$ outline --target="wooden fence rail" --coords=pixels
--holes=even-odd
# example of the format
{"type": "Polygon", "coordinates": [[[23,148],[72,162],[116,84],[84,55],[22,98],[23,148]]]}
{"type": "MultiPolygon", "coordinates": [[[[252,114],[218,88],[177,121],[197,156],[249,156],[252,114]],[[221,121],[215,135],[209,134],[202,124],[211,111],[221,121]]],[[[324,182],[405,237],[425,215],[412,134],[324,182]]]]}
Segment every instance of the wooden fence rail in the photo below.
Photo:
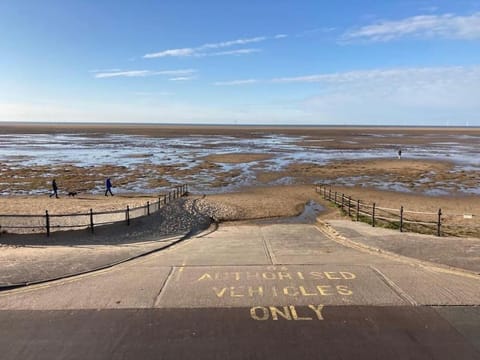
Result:
{"type": "Polygon", "coordinates": [[[397,209],[377,206],[377,203],[368,203],[359,199],[355,199],[350,196],[343,193],[333,192],[331,188],[328,189],[322,186],[316,186],[316,192],[323,196],[324,199],[333,203],[344,211],[349,217],[354,218],[358,221],[362,221],[370,223],[374,228],[378,222],[387,223],[394,227],[398,228],[400,232],[404,232],[406,224],[412,228],[412,225],[419,227],[431,228],[437,236],[442,236],[442,210],[438,208],[438,212],[425,212],[405,210],[403,206],[397,209]],[[415,214],[417,218],[408,217],[415,214]]]}
{"type": "Polygon", "coordinates": [[[113,221],[109,219],[101,221],[102,216],[107,215],[107,218],[113,215],[120,215],[124,214],[124,223],[129,226],[132,218],[138,218],[144,216],[149,216],[153,213],[160,210],[162,206],[188,193],[188,185],[184,184],[175,187],[166,194],[158,196],[158,201],[151,203],[147,201],[146,205],[132,208],[127,205],[125,210],[100,211],[95,213],[91,208],[88,213],[62,214],[51,215],[46,209],[45,215],[0,214],[0,234],[4,231],[15,229],[20,229],[33,231],[38,230],[42,231],[49,237],[52,230],[69,229],[77,229],[88,228],[93,234],[95,226],[110,224],[121,223],[122,220],[113,221]],[[70,225],[61,224],[52,225],[52,221],[60,218],[65,218],[63,223],[70,223],[70,225]]]}

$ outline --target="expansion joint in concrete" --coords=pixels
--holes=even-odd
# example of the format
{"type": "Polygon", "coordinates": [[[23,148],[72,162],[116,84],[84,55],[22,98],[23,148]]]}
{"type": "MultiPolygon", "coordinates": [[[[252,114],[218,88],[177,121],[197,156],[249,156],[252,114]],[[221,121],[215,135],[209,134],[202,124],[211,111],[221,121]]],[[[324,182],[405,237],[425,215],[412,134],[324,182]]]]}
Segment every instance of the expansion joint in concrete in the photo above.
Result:
{"type": "Polygon", "coordinates": [[[395,282],[390,279],[377,268],[373,266],[369,266],[380,278],[385,284],[401,298],[405,301],[409,303],[414,306],[418,306],[418,303],[408,294],[399,287],[395,282]]]}
{"type": "Polygon", "coordinates": [[[261,228],[260,226],[259,229],[261,236],[263,245],[268,261],[273,265],[277,264],[277,263],[272,247],[271,249],[271,245],[269,242],[265,237],[261,228]]]}
{"type": "Polygon", "coordinates": [[[173,274],[176,268],[177,267],[171,267],[169,272],[164,282],[162,283],[158,292],[154,299],[153,303],[153,307],[157,307],[163,290],[165,288],[173,274]]]}

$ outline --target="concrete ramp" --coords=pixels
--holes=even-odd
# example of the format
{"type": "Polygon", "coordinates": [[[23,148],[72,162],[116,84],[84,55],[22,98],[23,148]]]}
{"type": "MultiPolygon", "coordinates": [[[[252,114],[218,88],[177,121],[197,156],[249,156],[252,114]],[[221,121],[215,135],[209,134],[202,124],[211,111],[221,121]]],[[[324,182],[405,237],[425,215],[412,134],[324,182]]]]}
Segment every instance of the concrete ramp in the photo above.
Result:
{"type": "Polygon", "coordinates": [[[0,347],[5,350],[2,359],[76,358],[169,359],[288,359],[293,358],[320,359],[480,359],[480,278],[469,274],[464,274],[405,260],[348,247],[337,242],[315,225],[295,224],[222,226],[215,232],[188,240],[163,251],[98,272],[71,279],[0,293],[0,347]]]}

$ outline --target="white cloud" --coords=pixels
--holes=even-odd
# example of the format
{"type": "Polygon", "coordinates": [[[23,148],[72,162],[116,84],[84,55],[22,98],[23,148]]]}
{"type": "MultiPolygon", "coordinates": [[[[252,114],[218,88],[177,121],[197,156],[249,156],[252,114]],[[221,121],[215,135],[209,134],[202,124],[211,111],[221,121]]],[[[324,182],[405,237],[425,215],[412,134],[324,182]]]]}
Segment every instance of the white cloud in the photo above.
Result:
{"type": "Polygon", "coordinates": [[[161,75],[165,75],[169,76],[174,75],[187,75],[195,73],[197,71],[194,69],[181,69],[177,70],[166,70],[158,71],[144,70],[112,71],[107,71],[99,72],[95,73],[95,78],[102,78],[123,77],[144,77],[161,75]]]}
{"type": "MultiPolygon", "coordinates": [[[[478,114],[480,110],[480,103],[477,95],[480,91],[480,65],[471,67],[452,67],[416,68],[362,71],[331,74],[316,78],[320,83],[318,94],[310,97],[304,101],[303,108],[322,117],[347,122],[357,119],[364,123],[381,123],[413,124],[420,125],[436,123],[442,125],[449,123],[463,124],[469,120],[478,122],[478,114]]],[[[312,80],[307,77],[305,81],[312,80]]]]}
{"type": "Polygon", "coordinates": [[[268,38],[264,36],[260,36],[258,37],[239,39],[228,41],[216,43],[211,43],[205,44],[197,48],[198,49],[200,50],[205,49],[213,49],[220,48],[229,47],[237,45],[245,45],[245,44],[261,42],[267,40],[268,38]]]}
{"type": "Polygon", "coordinates": [[[97,73],[95,74],[95,78],[101,78],[120,77],[141,77],[150,76],[154,75],[154,73],[148,70],[131,70],[129,71],[121,71],[105,72],[97,73]]]}
{"type": "Polygon", "coordinates": [[[194,73],[197,71],[194,69],[179,69],[177,70],[167,70],[157,71],[156,74],[161,75],[189,75],[194,73]]]}
{"type": "Polygon", "coordinates": [[[147,58],[151,58],[172,57],[185,57],[194,55],[196,50],[192,48],[180,48],[178,49],[172,49],[166,50],[159,52],[146,54],[142,57],[147,58]]]}
{"type": "Polygon", "coordinates": [[[480,66],[465,67],[459,66],[454,66],[450,67],[397,68],[387,69],[383,69],[361,70],[337,73],[327,73],[293,77],[287,77],[275,78],[269,81],[276,83],[311,83],[313,82],[339,84],[344,83],[367,82],[400,81],[408,81],[417,82],[423,79],[427,81],[435,80],[444,82],[452,79],[465,81],[480,80],[480,66]]]}
{"type": "Polygon", "coordinates": [[[279,86],[283,84],[291,86],[298,84],[295,91],[299,94],[312,94],[305,97],[303,101],[291,100],[291,104],[295,104],[299,112],[310,114],[304,118],[320,123],[371,124],[413,124],[417,125],[436,124],[442,125],[449,124],[463,125],[468,120],[472,126],[475,122],[480,125],[480,103],[477,98],[480,91],[480,65],[472,66],[432,67],[377,69],[315,74],[292,77],[281,77],[270,79],[252,79],[227,81],[213,83],[218,86],[237,86],[260,83],[279,86]],[[304,84],[311,84],[307,89],[304,84]]]}
{"type": "Polygon", "coordinates": [[[264,83],[322,83],[328,86],[347,84],[366,83],[370,84],[377,83],[389,83],[393,85],[400,82],[410,82],[415,83],[436,81],[446,83],[453,81],[458,82],[480,82],[480,66],[452,66],[448,67],[422,67],[361,70],[333,73],[326,73],[306,75],[291,77],[280,77],[266,80],[256,79],[241,79],[215,82],[214,85],[222,86],[251,84],[263,82],[264,83]]]}
{"type": "Polygon", "coordinates": [[[480,12],[467,16],[457,16],[452,14],[434,15],[421,15],[394,21],[385,20],[370,25],[364,26],[346,33],[343,37],[344,41],[364,40],[371,41],[387,41],[407,36],[421,37],[425,38],[438,37],[460,39],[480,39],[480,12]]]}
{"type": "Polygon", "coordinates": [[[171,81],[187,81],[192,80],[196,77],[188,76],[181,76],[172,78],[168,79],[171,81]]]}
{"type": "MultiPolygon", "coordinates": [[[[66,104],[45,103],[27,104],[0,104],[0,121],[81,121],[198,122],[225,123],[226,119],[252,123],[266,122],[291,124],[300,123],[327,124],[422,125],[464,125],[468,122],[472,126],[480,126],[480,103],[477,98],[480,91],[480,65],[472,66],[410,68],[373,69],[259,80],[255,78],[214,83],[220,86],[238,86],[259,83],[273,87],[267,100],[260,96],[250,104],[235,104],[227,105],[221,101],[196,105],[193,98],[189,101],[181,102],[159,96],[143,97],[127,97],[130,100],[108,105],[103,102],[78,104],[73,101],[66,104]],[[277,86],[293,94],[291,98],[277,98],[275,104],[270,101],[275,98],[277,86]]],[[[189,81],[188,76],[172,77],[172,81],[189,81]]]]}
{"type": "Polygon", "coordinates": [[[249,38],[243,38],[221,42],[213,43],[208,43],[195,47],[185,48],[169,49],[153,53],[148,53],[143,56],[145,58],[179,57],[199,57],[212,56],[229,55],[248,54],[261,51],[257,49],[242,49],[212,53],[208,51],[214,49],[226,48],[235,46],[263,42],[272,39],[280,39],[288,36],[284,34],[279,34],[272,37],[260,36],[249,38]]]}
{"type": "Polygon", "coordinates": [[[205,56],[215,56],[234,55],[241,55],[254,53],[261,52],[261,50],[260,49],[248,48],[243,48],[245,49],[240,49],[225,51],[210,53],[205,54],[205,56]]]}

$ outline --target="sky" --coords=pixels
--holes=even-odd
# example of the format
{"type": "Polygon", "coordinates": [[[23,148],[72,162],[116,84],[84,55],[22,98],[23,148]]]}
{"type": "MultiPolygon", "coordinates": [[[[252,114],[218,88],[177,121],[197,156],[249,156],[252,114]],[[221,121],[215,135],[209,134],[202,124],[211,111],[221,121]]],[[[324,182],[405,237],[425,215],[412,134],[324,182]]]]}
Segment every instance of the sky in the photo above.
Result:
{"type": "Polygon", "coordinates": [[[0,121],[172,123],[350,125],[401,125],[480,126],[480,0],[432,1],[426,0],[384,1],[360,0],[329,1],[317,0],[190,0],[1,0],[0,8],[0,121]]]}

